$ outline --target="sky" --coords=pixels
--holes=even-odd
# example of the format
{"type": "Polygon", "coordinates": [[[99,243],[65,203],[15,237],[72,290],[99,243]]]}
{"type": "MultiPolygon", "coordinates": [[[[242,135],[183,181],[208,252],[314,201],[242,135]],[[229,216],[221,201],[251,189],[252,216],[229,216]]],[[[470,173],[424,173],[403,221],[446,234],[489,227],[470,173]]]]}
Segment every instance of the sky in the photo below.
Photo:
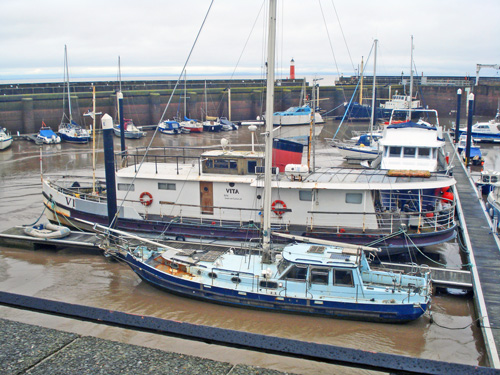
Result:
{"type": "MultiPolygon", "coordinates": [[[[0,0],[0,83],[11,82],[63,81],[64,45],[68,50],[69,72],[71,81],[116,79],[118,75],[118,55],[121,61],[122,80],[137,78],[176,79],[180,74],[207,13],[207,17],[186,67],[188,79],[219,78],[263,78],[268,2],[261,0],[167,0],[42,0],[0,0]]],[[[500,0],[422,0],[415,2],[400,0],[278,0],[277,31],[277,78],[288,78],[290,60],[294,58],[296,77],[321,78],[328,83],[340,75],[347,76],[356,75],[363,57],[367,76],[373,74],[373,40],[378,39],[376,75],[410,75],[411,35],[414,40],[413,57],[417,75],[475,76],[476,64],[500,64],[499,22],[500,0]]],[[[500,77],[500,71],[493,69],[482,69],[481,76],[500,77]]]]}

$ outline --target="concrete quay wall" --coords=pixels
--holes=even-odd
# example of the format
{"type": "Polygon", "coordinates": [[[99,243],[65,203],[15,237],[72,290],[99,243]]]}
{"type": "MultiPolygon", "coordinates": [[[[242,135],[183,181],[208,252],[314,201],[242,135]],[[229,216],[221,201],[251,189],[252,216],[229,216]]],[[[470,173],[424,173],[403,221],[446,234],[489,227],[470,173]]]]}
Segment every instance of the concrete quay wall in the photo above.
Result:
{"type": "MultiPolygon", "coordinates": [[[[5,127],[14,133],[18,132],[22,134],[37,132],[43,122],[56,130],[60,124],[63,113],[63,104],[68,105],[61,84],[47,84],[29,88],[22,85],[15,87],[0,86],[0,126],[5,127]]],[[[228,92],[227,88],[231,85],[231,120],[236,121],[254,119],[265,112],[265,85],[262,80],[246,81],[213,81],[208,85],[206,100],[204,84],[197,81],[188,81],[186,96],[188,117],[200,119],[204,118],[205,108],[210,116],[229,116],[228,92]]],[[[178,87],[174,95],[172,93],[174,86],[171,81],[150,83],[145,81],[121,84],[124,97],[124,110],[126,118],[132,118],[137,125],[145,125],[158,124],[169,101],[171,101],[163,119],[170,119],[184,116],[184,87],[178,87]]],[[[420,85],[417,93],[427,107],[437,109],[441,115],[455,113],[457,85],[420,85]]],[[[321,86],[319,90],[320,107],[327,111],[340,107],[327,114],[331,116],[344,114],[342,103],[350,101],[356,85],[321,86]]],[[[475,114],[494,118],[500,97],[500,86],[496,85],[462,86],[463,93],[472,89],[476,95],[475,114]]],[[[92,119],[82,115],[92,108],[92,88],[90,83],[73,84],[71,97],[73,118],[79,123],[90,126],[92,119]]],[[[302,94],[302,80],[293,81],[285,80],[275,87],[275,110],[279,111],[298,105],[302,94]]],[[[109,114],[116,119],[116,90],[114,86],[102,83],[96,86],[96,111],[109,114]]],[[[382,102],[394,94],[404,92],[404,86],[396,84],[390,85],[382,83],[377,89],[377,98],[382,102]]],[[[371,88],[365,84],[363,92],[364,103],[371,103],[371,88]]],[[[306,95],[312,97],[311,86],[306,85],[306,95]]],[[[462,94],[464,116],[467,96],[462,94]]],[[[357,93],[355,101],[360,100],[357,93]]]]}

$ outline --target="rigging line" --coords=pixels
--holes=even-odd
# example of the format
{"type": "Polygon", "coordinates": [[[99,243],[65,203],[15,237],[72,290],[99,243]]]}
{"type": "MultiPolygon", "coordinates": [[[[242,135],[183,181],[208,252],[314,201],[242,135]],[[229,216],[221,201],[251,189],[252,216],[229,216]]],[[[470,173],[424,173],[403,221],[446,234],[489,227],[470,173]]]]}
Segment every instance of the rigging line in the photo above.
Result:
{"type": "MultiPolygon", "coordinates": [[[[197,42],[208,16],[214,1],[212,0],[205,16],[186,60],[180,74],[174,87],[171,94],[160,120],[160,124],[163,121],[164,117],[179,83],[183,75],[197,42]]],[[[137,177],[137,175],[143,164],[147,154],[153,142],[158,131],[158,127],[157,126],[153,134],[144,154],[141,159],[139,166],[129,186],[124,198],[121,203],[118,209],[109,226],[113,227],[124,204],[127,197],[131,190],[130,190],[134,183],[137,177]]],[[[120,155],[123,157],[125,155],[120,155]]]]}
{"type": "MultiPolygon", "coordinates": [[[[338,76],[340,77],[340,73],[338,65],[333,48],[332,43],[332,42],[329,31],[327,25],[323,10],[321,3],[321,0],[318,0],[324,24],[327,34],[329,42],[330,49],[332,53],[336,68],[338,76]]],[[[346,101],[345,93],[343,87],[342,90],[344,97],[344,101],[346,101]]]]}
{"type": "MultiPolygon", "coordinates": [[[[345,119],[349,111],[348,110],[350,107],[356,94],[358,88],[360,84],[360,80],[358,80],[354,91],[348,104],[346,111],[345,111],[341,121],[333,137],[332,136],[332,140],[335,139],[344,122],[345,119]]],[[[373,43],[366,61],[369,61],[372,52],[374,47],[374,43],[373,43]]],[[[362,70],[361,75],[363,75],[367,65],[366,63],[363,67],[363,72],[362,70]]],[[[345,99],[345,94],[344,97],[345,99]]]]}
{"type": "Polygon", "coordinates": [[[335,6],[333,0],[331,0],[332,5],[334,9],[339,25],[343,38],[349,57],[352,66],[354,71],[355,71],[355,67],[353,63],[353,62],[348,45],[345,37],[341,23],[335,6]]]}

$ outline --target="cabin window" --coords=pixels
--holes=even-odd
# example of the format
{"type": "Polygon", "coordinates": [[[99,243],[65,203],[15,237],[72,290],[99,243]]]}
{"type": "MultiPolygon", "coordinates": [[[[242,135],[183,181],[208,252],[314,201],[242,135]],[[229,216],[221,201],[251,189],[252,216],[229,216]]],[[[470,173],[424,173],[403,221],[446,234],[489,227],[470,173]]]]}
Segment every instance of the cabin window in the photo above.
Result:
{"type": "Polygon", "coordinates": [[[251,160],[247,162],[248,172],[248,173],[255,174],[255,171],[257,163],[255,160],[251,160]]]}
{"type": "Polygon", "coordinates": [[[429,148],[418,148],[418,157],[421,158],[425,158],[427,159],[431,157],[431,149],[429,148]]]}
{"type": "Polygon", "coordinates": [[[213,168],[213,160],[206,160],[205,164],[207,168],[213,168]]]}
{"type": "Polygon", "coordinates": [[[312,190],[299,190],[299,200],[302,201],[312,201],[312,190]]]}
{"type": "Polygon", "coordinates": [[[290,264],[289,262],[282,258],[278,264],[277,269],[279,274],[283,273],[288,267],[290,264]]]}
{"type": "Polygon", "coordinates": [[[215,279],[217,278],[217,274],[213,272],[209,272],[208,275],[209,278],[215,279]]]}
{"type": "Polygon", "coordinates": [[[279,286],[278,285],[276,281],[272,281],[262,280],[259,284],[261,288],[266,288],[275,289],[279,286]]]}
{"type": "Polygon", "coordinates": [[[351,204],[361,204],[362,202],[362,194],[360,193],[346,193],[346,195],[345,202],[351,204]]]}
{"type": "Polygon", "coordinates": [[[496,176],[491,176],[490,180],[492,184],[493,183],[499,182],[498,181],[498,177],[496,176]]]}
{"type": "Polygon", "coordinates": [[[311,284],[328,285],[329,273],[329,269],[323,268],[312,268],[310,274],[310,280],[311,284]]]}
{"type": "Polygon", "coordinates": [[[305,281],[307,276],[307,267],[305,266],[293,265],[285,275],[286,280],[301,281],[305,281]]]}
{"type": "Polygon", "coordinates": [[[135,187],[134,184],[118,183],[117,186],[117,190],[122,191],[135,191],[135,187]]]}
{"type": "Polygon", "coordinates": [[[414,147],[404,147],[403,154],[405,158],[414,158],[416,153],[416,148],[414,147]]]}
{"type": "Polygon", "coordinates": [[[174,183],[158,183],[158,189],[161,190],[176,190],[176,184],[174,183]]]}
{"type": "Polygon", "coordinates": [[[237,284],[241,283],[241,279],[238,277],[232,277],[231,280],[233,283],[237,284]]]}
{"type": "Polygon", "coordinates": [[[214,161],[214,168],[221,169],[235,169],[237,168],[237,164],[236,160],[222,159],[217,159],[215,160],[214,161]]]}
{"type": "Polygon", "coordinates": [[[389,149],[389,156],[392,157],[400,157],[401,155],[401,151],[402,147],[398,147],[392,146],[389,149]]]}
{"type": "Polygon", "coordinates": [[[341,270],[337,269],[335,270],[334,271],[334,285],[339,286],[347,286],[352,287],[353,285],[353,280],[352,271],[350,270],[341,270]]]}

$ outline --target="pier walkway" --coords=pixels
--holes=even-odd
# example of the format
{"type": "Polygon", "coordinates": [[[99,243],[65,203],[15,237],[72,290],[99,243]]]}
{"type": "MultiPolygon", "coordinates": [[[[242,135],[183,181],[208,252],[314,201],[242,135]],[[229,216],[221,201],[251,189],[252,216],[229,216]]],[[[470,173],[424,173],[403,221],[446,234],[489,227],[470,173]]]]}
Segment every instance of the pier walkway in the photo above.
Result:
{"type": "Polygon", "coordinates": [[[459,156],[455,151],[451,138],[447,135],[446,151],[452,155],[450,159],[453,164],[453,175],[457,182],[455,188],[455,195],[457,203],[457,212],[466,246],[469,252],[469,259],[471,264],[472,278],[475,294],[475,302],[485,341],[486,346],[492,367],[500,368],[500,361],[497,350],[500,346],[500,245],[496,232],[491,229],[491,222],[485,208],[484,203],[459,156]]]}

